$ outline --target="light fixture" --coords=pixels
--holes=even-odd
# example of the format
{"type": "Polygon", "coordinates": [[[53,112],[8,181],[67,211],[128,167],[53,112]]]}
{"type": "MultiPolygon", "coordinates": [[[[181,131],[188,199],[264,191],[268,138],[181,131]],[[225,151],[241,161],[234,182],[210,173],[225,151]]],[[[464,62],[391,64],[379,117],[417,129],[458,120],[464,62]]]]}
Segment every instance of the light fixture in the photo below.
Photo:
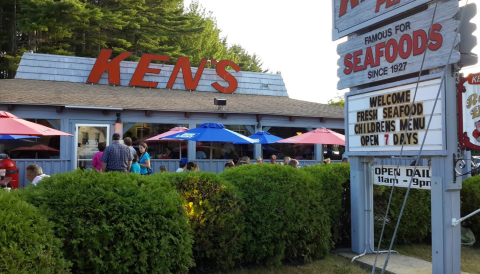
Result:
{"type": "Polygon", "coordinates": [[[226,106],[227,102],[228,101],[224,98],[214,98],[214,105],[217,105],[218,106],[218,110],[224,110],[224,106],[226,106]]]}
{"type": "Polygon", "coordinates": [[[121,138],[123,134],[123,124],[121,120],[121,113],[116,113],[116,116],[117,118],[115,122],[114,129],[115,133],[116,133],[120,134],[121,138]]]}

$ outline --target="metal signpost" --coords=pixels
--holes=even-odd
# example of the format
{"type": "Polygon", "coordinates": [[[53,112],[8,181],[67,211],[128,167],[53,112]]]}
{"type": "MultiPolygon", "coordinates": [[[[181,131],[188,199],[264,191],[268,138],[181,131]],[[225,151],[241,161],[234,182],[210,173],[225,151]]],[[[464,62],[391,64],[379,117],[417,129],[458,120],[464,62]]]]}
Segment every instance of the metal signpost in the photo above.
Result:
{"type": "MultiPolygon", "coordinates": [[[[432,273],[460,273],[460,226],[451,224],[460,218],[460,203],[461,177],[457,174],[463,160],[458,141],[456,87],[459,80],[458,71],[461,66],[476,64],[477,58],[464,58],[476,43],[463,33],[460,43],[459,4],[456,0],[425,1],[421,0],[382,0],[372,1],[350,0],[333,0],[333,40],[349,35],[348,41],[338,45],[337,52],[340,56],[338,63],[338,89],[352,88],[345,96],[346,107],[345,111],[346,149],[351,165],[351,181],[352,251],[360,254],[380,252],[374,247],[373,214],[373,184],[410,188],[416,188],[431,191],[432,263],[432,273]],[[390,157],[417,156],[413,166],[394,166],[373,165],[374,159],[390,157]],[[417,167],[420,157],[432,159],[429,167],[417,167]],[[465,39],[466,46],[461,46],[465,39]]],[[[469,138],[480,145],[480,122],[473,124],[467,131],[475,132],[469,138]]],[[[383,271],[387,266],[391,245],[383,271]]],[[[476,13],[471,11],[470,19],[476,13]]],[[[480,105],[478,117],[480,121],[480,105]]]]}

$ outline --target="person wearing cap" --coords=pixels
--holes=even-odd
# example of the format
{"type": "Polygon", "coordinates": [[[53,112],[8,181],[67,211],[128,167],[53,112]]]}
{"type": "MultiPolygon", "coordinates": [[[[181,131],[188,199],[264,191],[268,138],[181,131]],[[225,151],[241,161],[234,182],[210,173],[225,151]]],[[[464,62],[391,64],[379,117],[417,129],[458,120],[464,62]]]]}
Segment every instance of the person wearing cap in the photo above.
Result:
{"type": "Polygon", "coordinates": [[[263,159],[261,157],[257,157],[256,160],[256,164],[262,164],[263,163],[263,159]]]}
{"type": "Polygon", "coordinates": [[[130,171],[133,159],[133,155],[129,148],[125,145],[120,142],[120,134],[114,133],[112,137],[112,144],[105,149],[103,154],[101,158],[102,166],[102,171],[111,172],[117,171],[127,173],[130,171]]]}
{"type": "Polygon", "coordinates": [[[181,158],[180,160],[180,164],[178,170],[177,168],[176,172],[183,172],[185,170],[186,166],[188,163],[189,162],[187,158],[181,158]]]}

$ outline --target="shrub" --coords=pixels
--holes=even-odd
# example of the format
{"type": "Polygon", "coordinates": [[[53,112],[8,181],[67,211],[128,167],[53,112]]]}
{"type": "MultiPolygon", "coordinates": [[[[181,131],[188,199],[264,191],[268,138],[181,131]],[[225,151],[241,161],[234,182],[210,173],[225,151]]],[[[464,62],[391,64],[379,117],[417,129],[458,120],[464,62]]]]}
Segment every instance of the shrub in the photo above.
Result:
{"type": "Polygon", "coordinates": [[[328,215],[326,214],[322,204],[323,197],[321,190],[310,175],[300,170],[289,166],[271,165],[266,164],[258,165],[250,164],[228,169],[219,175],[236,185],[242,193],[245,204],[244,214],[245,218],[245,232],[246,236],[244,261],[250,263],[265,263],[269,265],[280,265],[283,259],[292,261],[300,260],[308,262],[314,259],[323,257],[328,252],[332,245],[328,215]]]}
{"type": "MultiPolygon", "coordinates": [[[[461,217],[465,216],[477,210],[480,206],[480,176],[476,176],[470,177],[463,181],[461,193],[461,217]]],[[[480,242],[480,214],[477,214],[471,217],[470,217],[464,222],[466,227],[470,228],[474,234],[478,242],[480,242]]]]}
{"type": "Polygon", "coordinates": [[[217,174],[202,172],[189,172],[185,173],[158,173],[155,175],[160,180],[165,180],[173,184],[185,200],[184,204],[194,236],[193,254],[196,265],[196,271],[227,269],[233,267],[242,257],[241,251],[242,247],[244,224],[244,217],[242,211],[242,202],[237,189],[231,183],[219,178],[217,174]]]}
{"type": "Polygon", "coordinates": [[[64,259],[60,249],[61,245],[61,241],[54,237],[53,224],[48,221],[46,217],[39,213],[38,209],[12,194],[0,189],[0,273],[70,273],[69,269],[70,263],[64,259]]]}
{"type": "Polygon", "coordinates": [[[333,242],[338,243],[341,241],[345,242],[344,238],[350,239],[349,221],[346,228],[341,222],[341,217],[346,214],[349,220],[350,215],[345,213],[350,212],[350,208],[344,208],[351,205],[344,202],[346,199],[350,200],[350,197],[344,197],[345,189],[345,183],[350,179],[350,165],[341,163],[341,164],[332,163],[327,165],[323,164],[318,164],[308,167],[301,168],[303,171],[312,175],[315,180],[313,181],[320,186],[318,186],[323,194],[322,204],[329,216],[332,233],[333,242]]]}
{"type": "Polygon", "coordinates": [[[182,206],[183,202],[179,194],[167,183],[156,182],[152,176],[142,176],[138,174],[108,173],[77,171],[57,174],[43,180],[35,187],[26,188],[22,194],[27,201],[39,207],[55,224],[55,233],[63,240],[65,256],[73,262],[73,272],[78,273],[186,273],[193,264],[191,250],[192,241],[185,212],[182,206]]]}
{"type": "MultiPolygon", "coordinates": [[[[431,204],[430,191],[421,189],[411,189],[409,195],[399,228],[396,235],[395,244],[404,244],[421,243],[430,239],[426,236],[429,236],[431,232],[431,204]]],[[[392,199],[382,242],[387,246],[390,242],[394,232],[403,203],[406,194],[407,188],[395,187],[392,199]]],[[[391,191],[391,187],[381,186],[374,186],[374,216],[375,238],[378,242],[380,236],[387,206],[391,191]]]]}

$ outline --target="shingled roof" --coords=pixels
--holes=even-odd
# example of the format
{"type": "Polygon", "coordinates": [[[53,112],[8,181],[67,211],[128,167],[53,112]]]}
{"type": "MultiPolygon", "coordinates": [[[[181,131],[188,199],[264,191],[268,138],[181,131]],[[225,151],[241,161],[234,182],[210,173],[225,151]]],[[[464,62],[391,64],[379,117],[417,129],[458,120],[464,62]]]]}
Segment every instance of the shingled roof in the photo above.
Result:
{"type": "Polygon", "coordinates": [[[112,107],[116,108],[159,111],[222,113],[245,113],[269,115],[295,116],[299,117],[344,118],[344,109],[341,107],[304,101],[293,99],[286,97],[239,94],[226,94],[207,92],[176,90],[137,88],[120,86],[98,85],[64,82],[15,79],[0,80],[0,92],[1,104],[49,105],[60,106],[70,105],[79,106],[112,107]],[[228,99],[224,110],[220,111],[212,104],[215,97],[228,99]]]}

